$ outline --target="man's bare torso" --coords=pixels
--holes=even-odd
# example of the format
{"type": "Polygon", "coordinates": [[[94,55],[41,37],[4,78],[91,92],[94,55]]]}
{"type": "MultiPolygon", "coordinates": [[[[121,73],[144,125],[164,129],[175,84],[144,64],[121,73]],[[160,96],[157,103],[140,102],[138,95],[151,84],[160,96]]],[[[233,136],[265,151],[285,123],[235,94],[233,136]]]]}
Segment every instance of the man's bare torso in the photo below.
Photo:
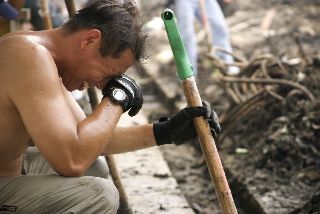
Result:
{"type": "MultiPolygon", "coordinates": [[[[18,53],[14,56],[7,52],[17,47],[14,43],[14,37],[26,35],[25,36],[32,34],[33,33],[26,31],[18,31],[6,35],[0,38],[0,44],[1,48],[0,55],[0,101],[0,137],[0,177],[11,177],[20,175],[22,164],[23,153],[28,147],[30,145],[31,139],[20,115],[18,110],[8,95],[9,93],[7,86],[8,79],[13,77],[17,69],[23,69],[23,65],[19,64],[19,54],[28,54],[26,53],[18,53]]],[[[32,37],[28,38],[32,40],[32,37]]]]}

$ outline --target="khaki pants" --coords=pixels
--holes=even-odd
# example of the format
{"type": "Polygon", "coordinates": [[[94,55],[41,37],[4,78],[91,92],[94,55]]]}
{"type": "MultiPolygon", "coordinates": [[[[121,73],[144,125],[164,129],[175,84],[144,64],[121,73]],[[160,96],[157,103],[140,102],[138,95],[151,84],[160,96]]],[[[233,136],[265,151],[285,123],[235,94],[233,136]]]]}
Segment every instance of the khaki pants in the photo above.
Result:
{"type": "Polygon", "coordinates": [[[49,165],[36,147],[28,148],[24,155],[23,167],[25,175],[9,178],[0,178],[0,214],[14,213],[33,214],[62,214],[80,213],[83,214],[96,214],[105,213],[107,214],[116,213],[119,203],[119,195],[117,190],[113,183],[108,178],[108,171],[107,164],[102,160],[98,158],[88,169],[85,173],[83,177],[76,178],[70,177],[64,177],[57,174],[49,165]]]}

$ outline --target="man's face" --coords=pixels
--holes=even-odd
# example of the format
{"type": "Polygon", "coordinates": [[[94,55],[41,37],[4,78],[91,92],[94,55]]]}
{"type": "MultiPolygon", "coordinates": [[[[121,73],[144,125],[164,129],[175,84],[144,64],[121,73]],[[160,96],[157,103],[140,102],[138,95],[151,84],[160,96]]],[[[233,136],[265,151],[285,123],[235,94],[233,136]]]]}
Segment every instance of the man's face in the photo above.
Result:
{"type": "Polygon", "coordinates": [[[68,90],[71,91],[78,89],[79,91],[83,90],[85,86],[88,87],[92,87],[96,86],[100,90],[104,88],[104,87],[109,81],[115,77],[120,76],[125,73],[128,68],[132,66],[135,61],[135,57],[130,49],[126,49],[120,58],[114,59],[109,56],[103,58],[99,53],[91,58],[84,61],[86,62],[81,62],[81,66],[78,67],[76,77],[71,80],[73,81],[66,81],[65,82],[63,78],[63,83],[68,90]]]}

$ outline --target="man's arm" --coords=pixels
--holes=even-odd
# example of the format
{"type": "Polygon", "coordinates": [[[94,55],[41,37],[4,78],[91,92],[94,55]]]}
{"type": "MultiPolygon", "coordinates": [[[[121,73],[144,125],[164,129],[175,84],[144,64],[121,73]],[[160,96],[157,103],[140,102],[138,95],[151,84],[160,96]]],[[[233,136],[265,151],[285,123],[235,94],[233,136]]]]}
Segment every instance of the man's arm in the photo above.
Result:
{"type": "Polygon", "coordinates": [[[124,126],[118,125],[115,130],[113,135],[108,145],[102,154],[102,155],[127,152],[134,150],[148,148],[157,145],[159,146],[167,144],[172,144],[179,145],[192,139],[195,139],[198,135],[193,122],[193,118],[202,116],[207,119],[212,136],[216,138],[221,131],[218,121],[218,117],[214,110],[212,110],[208,102],[202,101],[203,106],[193,107],[187,107],[181,110],[171,118],[168,118],[164,116],[161,117],[158,122],[151,125],[129,126],[124,126]]]}
{"type": "Polygon", "coordinates": [[[118,124],[116,127],[108,145],[103,151],[101,155],[115,154],[128,152],[147,148],[152,147],[157,145],[154,137],[153,128],[153,124],[141,125],[133,125],[131,126],[118,124]]]}
{"type": "MultiPolygon", "coordinates": [[[[101,155],[117,154],[122,153],[148,148],[156,145],[155,139],[153,133],[153,124],[143,125],[133,125],[133,126],[118,124],[115,129],[109,142],[107,147],[102,151],[101,155]]],[[[80,122],[86,118],[85,114],[81,108],[77,103],[70,92],[66,90],[64,86],[61,83],[61,87],[65,97],[66,97],[68,104],[77,122],[80,122]]]]}

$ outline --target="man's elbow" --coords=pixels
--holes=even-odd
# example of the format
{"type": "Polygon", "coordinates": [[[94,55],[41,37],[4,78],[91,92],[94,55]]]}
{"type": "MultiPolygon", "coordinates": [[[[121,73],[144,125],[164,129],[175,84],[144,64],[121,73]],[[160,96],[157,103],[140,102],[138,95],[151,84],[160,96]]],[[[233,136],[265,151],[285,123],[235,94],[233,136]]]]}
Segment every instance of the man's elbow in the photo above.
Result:
{"type": "Polygon", "coordinates": [[[69,165],[65,164],[63,167],[59,167],[59,168],[55,170],[59,175],[67,177],[82,177],[85,171],[85,168],[82,166],[78,166],[70,164],[69,165]]]}

